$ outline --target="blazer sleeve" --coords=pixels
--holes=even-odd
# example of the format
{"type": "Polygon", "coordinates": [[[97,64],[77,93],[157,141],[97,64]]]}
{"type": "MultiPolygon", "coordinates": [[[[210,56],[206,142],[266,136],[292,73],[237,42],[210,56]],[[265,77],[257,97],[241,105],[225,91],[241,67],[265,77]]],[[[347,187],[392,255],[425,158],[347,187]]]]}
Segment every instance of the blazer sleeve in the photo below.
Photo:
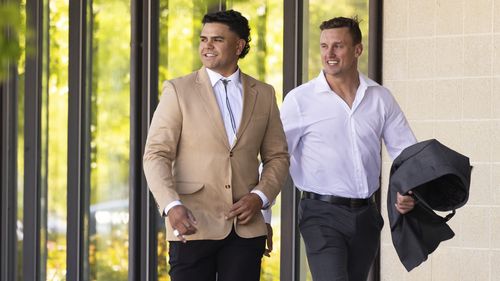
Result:
{"type": "Polygon", "coordinates": [[[174,200],[179,200],[179,196],[176,191],[175,184],[172,173],[172,165],[177,153],[177,145],[180,138],[182,127],[182,112],[179,103],[178,95],[173,84],[167,80],[163,85],[162,96],[153,116],[146,143],[143,159],[143,164],[145,176],[149,187],[156,201],[160,214],[162,214],[165,207],[174,200]]]}
{"type": "Polygon", "coordinates": [[[271,86],[271,102],[267,127],[260,150],[261,159],[263,164],[263,168],[260,180],[256,188],[264,193],[270,202],[274,200],[281,190],[284,185],[288,175],[289,170],[289,157],[286,139],[280,117],[279,110],[277,106],[274,89],[271,86]]]}

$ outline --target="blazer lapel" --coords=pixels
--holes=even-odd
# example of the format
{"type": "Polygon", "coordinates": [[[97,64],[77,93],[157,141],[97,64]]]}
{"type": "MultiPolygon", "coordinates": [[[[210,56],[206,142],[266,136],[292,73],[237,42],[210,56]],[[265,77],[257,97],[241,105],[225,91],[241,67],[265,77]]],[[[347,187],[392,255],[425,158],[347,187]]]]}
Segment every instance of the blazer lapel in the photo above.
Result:
{"type": "Polygon", "coordinates": [[[211,120],[214,125],[218,135],[227,147],[229,150],[230,147],[223,121],[218,104],[217,103],[210,80],[204,66],[198,72],[196,79],[197,87],[196,87],[198,94],[202,100],[206,111],[211,120]]]}
{"type": "Polygon", "coordinates": [[[239,128],[238,128],[236,144],[241,137],[250,121],[255,106],[256,100],[257,92],[254,87],[256,83],[247,75],[241,72],[241,79],[243,87],[243,106],[242,115],[239,128]]]}

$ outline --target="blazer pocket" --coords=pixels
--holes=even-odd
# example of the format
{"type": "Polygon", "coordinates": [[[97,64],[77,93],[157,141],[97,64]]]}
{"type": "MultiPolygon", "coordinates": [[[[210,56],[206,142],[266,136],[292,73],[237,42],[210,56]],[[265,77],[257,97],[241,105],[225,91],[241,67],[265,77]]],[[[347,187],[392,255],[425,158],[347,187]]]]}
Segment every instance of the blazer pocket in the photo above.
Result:
{"type": "Polygon", "coordinates": [[[202,183],[190,182],[178,182],[176,183],[177,189],[177,193],[180,194],[192,194],[200,190],[204,187],[204,184],[202,183]]]}

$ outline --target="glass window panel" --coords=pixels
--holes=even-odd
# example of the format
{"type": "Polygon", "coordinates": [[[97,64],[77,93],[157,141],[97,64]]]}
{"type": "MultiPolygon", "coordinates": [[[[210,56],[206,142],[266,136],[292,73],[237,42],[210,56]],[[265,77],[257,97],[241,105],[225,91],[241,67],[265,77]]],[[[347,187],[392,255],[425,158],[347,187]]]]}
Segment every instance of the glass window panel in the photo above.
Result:
{"type": "Polygon", "coordinates": [[[234,9],[240,11],[249,21],[251,32],[251,49],[247,56],[239,61],[239,65],[244,72],[260,80],[272,85],[276,91],[277,101],[281,104],[282,97],[283,73],[283,1],[275,0],[239,0],[237,1],[228,1],[228,9],[234,9]]]}
{"type": "Polygon", "coordinates": [[[67,0],[51,0],[49,4],[49,69],[47,89],[47,96],[45,117],[47,125],[43,133],[46,137],[46,163],[47,199],[46,260],[46,280],[66,280],[66,256],[67,180],[67,168],[68,102],[68,30],[69,26],[68,21],[69,13],[67,0]]]}
{"type": "MultiPolygon", "coordinates": [[[[303,53],[304,82],[308,81],[316,77],[322,68],[319,48],[320,24],[324,21],[338,16],[349,17],[357,16],[360,21],[360,28],[363,36],[362,40],[363,46],[363,53],[358,62],[358,69],[363,73],[367,74],[368,68],[368,46],[369,0],[341,0],[335,1],[335,4],[325,5],[325,2],[321,0],[309,0],[304,2],[303,53]]],[[[312,281],[311,274],[308,265],[303,240],[301,236],[300,247],[300,280],[312,281]]]]}
{"type": "Polygon", "coordinates": [[[17,228],[17,241],[18,239],[17,248],[17,280],[19,281],[23,280],[22,268],[23,248],[23,210],[24,196],[23,198],[24,190],[24,114],[25,78],[26,40],[26,0],[21,0],[20,3],[21,25],[19,36],[19,41],[22,52],[18,62],[18,91],[17,96],[18,100],[17,115],[18,124],[17,125],[17,228]]]}
{"type": "Polygon", "coordinates": [[[128,280],[128,227],[129,215],[128,211],[129,183],[130,97],[130,29],[131,20],[130,1],[124,0],[96,0],[90,2],[91,50],[91,115],[90,126],[91,134],[90,179],[91,183],[90,198],[89,244],[89,279],[107,281],[128,280]]]}
{"type": "MultiPolygon", "coordinates": [[[[251,33],[250,51],[247,56],[239,61],[239,65],[244,72],[260,80],[272,85],[276,91],[276,99],[280,106],[283,96],[282,92],[283,78],[283,12],[284,10],[283,1],[271,0],[273,1],[261,0],[240,0],[238,1],[228,1],[228,9],[234,9],[240,11],[249,21],[251,33]]],[[[266,281],[280,280],[280,256],[281,234],[281,196],[278,196],[275,204],[272,208],[273,215],[271,224],[273,229],[273,250],[270,257],[264,257],[262,261],[261,276],[261,280],[266,281]]]]}
{"type": "Polygon", "coordinates": [[[198,45],[201,28],[201,20],[208,8],[218,4],[218,0],[159,0],[160,11],[159,14],[159,83],[160,95],[162,82],[166,80],[185,75],[201,67],[201,62],[198,55],[198,45]]]}
{"type": "Polygon", "coordinates": [[[322,67],[319,49],[319,39],[320,31],[319,27],[322,22],[337,16],[350,17],[357,16],[360,21],[360,27],[363,37],[362,41],[363,45],[363,54],[360,58],[358,64],[358,69],[364,73],[368,73],[368,22],[369,24],[368,14],[369,0],[341,0],[335,1],[335,4],[327,5],[321,0],[309,0],[304,2],[304,40],[303,44],[304,52],[304,59],[303,63],[304,71],[304,82],[310,80],[318,75],[322,67]]]}
{"type": "Polygon", "coordinates": [[[40,261],[38,265],[39,269],[39,273],[38,280],[46,280],[47,262],[47,225],[48,181],[49,165],[48,167],[49,135],[49,90],[50,64],[49,58],[51,49],[49,47],[50,38],[49,27],[49,1],[43,1],[41,5],[43,6],[42,27],[42,40],[41,77],[41,92],[40,129],[40,164],[39,195],[39,217],[39,253],[40,261]]]}

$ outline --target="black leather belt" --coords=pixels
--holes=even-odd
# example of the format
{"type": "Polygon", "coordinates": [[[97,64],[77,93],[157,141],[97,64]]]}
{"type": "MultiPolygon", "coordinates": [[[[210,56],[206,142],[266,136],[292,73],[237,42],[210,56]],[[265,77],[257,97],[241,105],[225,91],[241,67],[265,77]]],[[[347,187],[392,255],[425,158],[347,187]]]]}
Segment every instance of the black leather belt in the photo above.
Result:
{"type": "Polygon", "coordinates": [[[303,191],[302,194],[302,199],[309,199],[318,200],[332,204],[345,205],[343,206],[354,207],[359,207],[375,203],[375,199],[374,196],[365,199],[351,198],[342,197],[331,195],[324,195],[318,194],[311,192],[303,191]]]}

